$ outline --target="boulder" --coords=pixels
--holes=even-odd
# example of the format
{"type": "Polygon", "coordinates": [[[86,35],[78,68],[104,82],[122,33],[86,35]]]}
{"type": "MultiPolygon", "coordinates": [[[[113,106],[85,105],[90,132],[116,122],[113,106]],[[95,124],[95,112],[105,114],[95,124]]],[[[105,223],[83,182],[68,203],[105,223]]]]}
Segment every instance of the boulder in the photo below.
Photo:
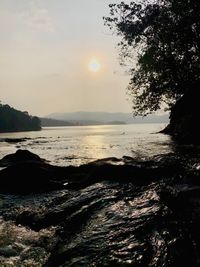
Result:
{"type": "Polygon", "coordinates": [[[18,252],[13,248],[11,247],[13,246],[9,246],[5,247],[0,247],[0,256],[6,257],[10,258],[8,257],[12,257],[17,256],[18,252]]]}
{"type": "Polygon", "coordinates": [[[56,181],[56,176],[58,176],[57,170],[52,166],[43,162],[39,162],[35,161],[36,162],[25,162],[16,164],[8,167],[0,171],[0,193],[21,194],[46,192],[52,190],[61,189],[65,188],[61,182],[56,181]]]}
{"type": "Polygon", "coordinates": [[[164,178],[171,179],[177,175],[180,171],[180,166],[176,163],[167,165],[163,163],[153,164],[153,161],[139,162],[130,158],[121,160],[114,158],[103,159],[79,166],[80,167],[72,166],[62,167],[50,165],[38,156],[28,151],[19,150],[14,154],[5,156],[0,162],[1,166],[7,167],[1,170],[0,171],[0,193],[21,194],[40,192],[42,192],[64,188],[77,190],[102,181],[113,181],[119,183],[130,182],[138,185],[143,185],[160,180],[164,178]]]}
{"type": "Polygon", "coordinates": [[[45,160],[40,158],[39,156],[27,150],[22,150],[20,149],[15,152],[15,153],[7,155],[0,160],[0,167],[5,167],[20,163],[25,162],[31,161],[38,162],[44,162],[45,160]]]}

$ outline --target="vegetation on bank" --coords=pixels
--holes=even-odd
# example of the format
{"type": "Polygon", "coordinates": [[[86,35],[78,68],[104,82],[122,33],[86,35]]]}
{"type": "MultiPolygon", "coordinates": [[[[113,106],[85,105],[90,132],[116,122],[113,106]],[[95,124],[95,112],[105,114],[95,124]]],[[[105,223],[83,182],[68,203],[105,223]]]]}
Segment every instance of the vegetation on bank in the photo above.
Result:
{"type": "Polygon", "coordinates": [[[133,103],[133,111],[135,115],[145,115],[160,109],[164,102],[171,112],[171,125],[167,131],[174,136],[182,138],[182,134],[193,143],[194,133],[197,137],[199,132],[197,122],[193,119],[200,116],[200,109],[192,107],[197,103],[196,99],[199,98],[200,74],[200,1],[194,0],[156,0],[152,1],[144,0],[140,5],[137,0],[127,4],[123,3],[110,5],[110,17],[105,18],[105,23],[121,37],[119,45],[121,49],[121,60],[122,64],[128,62],[130,67],[129,69],[131,78],[128,87],[128,93],[131,95],[133,103]],[[189,117],[185,112],[186,108],[190,112],[189,117]],[[180,101],[184,96],[184,101],[180,101]]]}
{"type": "Polygon", "coordinates": [[[27,111],[23,112],[15,109],[6,104],[7,105],[0,104],[0,132],[8,132],[27,131],[34,131],[41,130],[41,122],[39,118],[38,117],[29,115],[27,111]]]}

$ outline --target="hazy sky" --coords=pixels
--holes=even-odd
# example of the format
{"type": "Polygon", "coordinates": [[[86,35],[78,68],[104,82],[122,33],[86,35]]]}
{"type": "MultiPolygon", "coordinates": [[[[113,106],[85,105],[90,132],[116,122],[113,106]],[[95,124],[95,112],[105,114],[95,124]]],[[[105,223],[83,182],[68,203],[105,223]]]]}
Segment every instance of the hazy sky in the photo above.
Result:
{"type": "Polygon", "coordinates": [[[0,0],[0,98],[3,102],[22,110],[26,110],[35,115],[44,115],[54,112],[89,111],[114,111],[131,112],[131,105],[126,99],[126,87],[128,83],[129,77],[124,74],[125,70],[119,66],[118,57],[118,53],[116,48],[117,40],[103,24],[102,17],[108,15],[109,9],[107,4],[115,2],[122,2],[119,0],[0,0]],[[89,69],[88,65],[92,59],[97,59],[89,69]]]}

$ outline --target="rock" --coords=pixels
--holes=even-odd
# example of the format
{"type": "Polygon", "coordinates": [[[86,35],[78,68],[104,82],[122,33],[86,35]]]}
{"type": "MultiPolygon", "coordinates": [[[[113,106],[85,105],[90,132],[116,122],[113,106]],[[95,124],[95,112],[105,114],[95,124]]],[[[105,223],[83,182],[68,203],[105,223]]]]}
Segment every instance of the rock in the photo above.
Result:
{"type": "Polygon", "coordinates": [[[18,193],[22,194],[38,192],[46,192],[51,190],[62,189],[64,188],[63,184],[57,181],[56,182],[56,178],[59,174],[56,167],[50,165],[42,162],[25,162],[16,164],[8,167],[0,171],[0,193],[18,193]]]}
{"type": "Polygon", "coordinates": [[[72,166],[64,167],[59,167],[48,164],[38,156],[26,150],[19,150],[15,153],[4,157],[0,162],[1,166],[8,166],[0,171],[0,193],[23,194],[39,192],[47,192],[51,190],[63,189],[64,188],[78,190],[76,189],[84,188],[95,183],[108,180],[109,181],[113,181],[121,183],[130,182],[138,185],[142,185],[165,178],[173,176],[178,172],[181,172],[179,167],[176,163],[174,167],[159,163],[156,165],[151,162],[139,162],[132,160],[129,158],[127,163],[125,159],[108,158],[96,161],[77,167],[72,166]]]}
{"type": "Polygon", "coordinates": [[[40,162],[44,162],[44,159],[42,159],[37,155],[27,150],[20,150],[20,149],[15,152],[15,153],[7,155],[0,160],[0,166],[3,167],[11,166],[11,165],[15,164],[29,161],[40,162]]]}
{"type": "Polygon", "coordinates": [[[8,167],[0,170],[0,193],[27,193],[40,192],[63,188],[63,185],[55,180],[57,180],[53,178],[59,177],[57,171],[59,168],[52,166],[48,164],[42,159],[37,155],[27,150],[17,150],[16,153],[5,156],[0,162],[0,167],[8,167]]]}
{"type": "Polygon", "coordinates": [[[164,133],[169,134],[177,141],[181,143],[188,144],[200,144],[200,128],[198,123],[200,115],[200,107],[199,103],[200,95],[200,84],[197,84],[187,92],[179,99],[171,110],[170,121],[169,125],[162,131],[160,132],[164,133]]]}
{"type": "Polygon", "coordinates": [[[0,247],[0,256],[7,257],[13,257],[17,255],[18,253],[15,249],[11,248],[13,247],[9,245],[10,246],[4,247],[0,247]]]}
{"type": "Polygon", "coordinates": [[[24,141],[31,139],[29,138],[7,138],[3,139],[4,142],[11,143],[17,143],[26,142],[24,141]]]}
{"type": "Polygon", "coordinates": [[[64,188],[63,183],[59,182],[59,178],[62,180],[61,178],[63,174],[63,168],[54,166],[47,164],[45,160],[40,158],[39,156],[27,150],[17,150],[16,153],[5,156],[0,162],[0,167],[8,167],[0,170],[0,193],[23,194],[39,192],[43,192],[51,190],[62,189],[64,188]]]}
{"type": "Polygon", "coordinates": [[[182,215],[189,211],[191,214],[192,210],[194,210],[198,208],[196,207],[200,204],[200,198],[199,200],[200,192],[200,186],[186,185],[182,184],[184,185],[174,186],[175,187],[168,186],[163,189],[159,191],[160,200],[172,210],[175,211],[176,215],[180,214],[181,213],[182,215]],[[197,204],[198,201],[198,205],[197,204]]]}
{"type": "Polygon", "coordinates": [[[96,160],[90,163],[91,164],[93,164],[97,166],[101,166],[106,164],[115,165],[123,165],[124,163],[122,160],[114,157],[108,157],[110,158],[105,158],[96,160]]]}
{"type": "Polygon", "coordinates": [[[129,157],[119,160],[114,158],[104,159],[77,167],[70,166],[66,167],[56,167],[39,160],[23,160],[9,166],[0,172],[0,190],[9,193],[26,193],[41,192],[63,187],[62,183],[67,182],[69,186],[68,190],[46,194],[25,196],[5,196],[1,207],[3,220],[15,223],[20,230],[14,236],[9,246],[3,242],[0,254],[5,258],[17,254],[15,266],[55,266],[168,266],[172,267],[183,266],[199,267],[200,259],[200,232],[199,228],[200,218],[200,187],[198,183],[200,176],[199,171],[187,170],[186,163],[180,164],[179,159],[170,154],[166,157],[160,156],[151,161],[139,162],[129,157]],[[17,244],[19,240],[26,241],[21,243],[29,247],[23,250],[23,246],[17,244]],[[24,235],[24,230],[28,232],[28,244],[24,235]],[[40,235],[40,239],[33,238],[36,232],[40,235]]]}

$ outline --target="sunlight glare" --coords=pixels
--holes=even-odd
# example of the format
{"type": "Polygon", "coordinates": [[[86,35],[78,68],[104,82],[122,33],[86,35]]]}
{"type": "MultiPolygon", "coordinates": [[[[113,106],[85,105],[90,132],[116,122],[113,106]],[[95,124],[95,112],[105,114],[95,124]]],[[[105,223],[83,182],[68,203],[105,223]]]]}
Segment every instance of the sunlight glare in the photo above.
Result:
{"type": "Polygon", "coordinates": [[[100,70],[101,66],[101,65],[97,59],[94,58],[90,60],[89,65],[89,70],[92,72],[98,72],[100,70]]]}

